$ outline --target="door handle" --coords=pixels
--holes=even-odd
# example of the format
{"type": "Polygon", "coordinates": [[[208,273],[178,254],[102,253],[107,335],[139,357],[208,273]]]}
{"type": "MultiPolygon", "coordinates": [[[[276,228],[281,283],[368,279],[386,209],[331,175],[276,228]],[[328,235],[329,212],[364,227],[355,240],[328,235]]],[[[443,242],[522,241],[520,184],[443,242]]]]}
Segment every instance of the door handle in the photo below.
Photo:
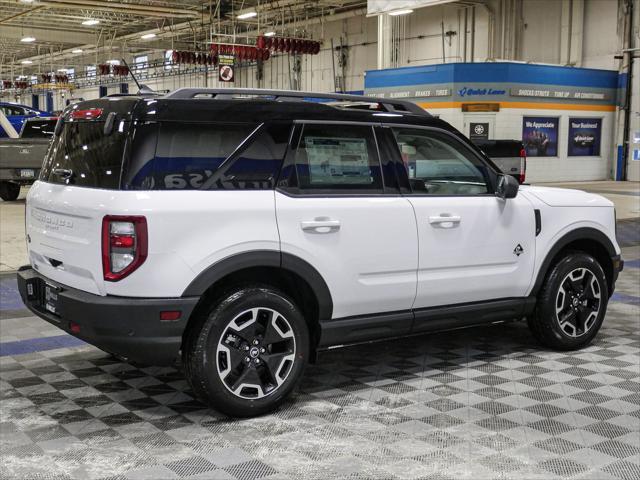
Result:
{"type": "Polygon", "coordinates": [[[340,230],[340,221],[331,219],[327,217],[319,217],[311,221],[301,221],[301,228],[304,232],[311,233],[332,233],[336,232],[340,230]]]}
{"type": "Polygon", "coordinates": [[[442,214],[438,216],[429,216],[429,223],[432,225],[440,225],[446,228],[450,228],[455,226],[461,222],[461,217],[456,215],[442,214]]]}

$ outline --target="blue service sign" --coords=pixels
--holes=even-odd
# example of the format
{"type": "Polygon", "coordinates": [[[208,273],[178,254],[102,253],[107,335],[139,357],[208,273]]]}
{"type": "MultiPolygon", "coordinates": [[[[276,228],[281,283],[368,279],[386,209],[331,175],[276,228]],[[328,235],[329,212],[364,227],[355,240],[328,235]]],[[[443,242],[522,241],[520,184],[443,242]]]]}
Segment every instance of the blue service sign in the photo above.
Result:
{"type": "Polygon", "coordinates": [[[568,155],[569,156],[600,156],[600,151],[601,135],[602,119],[586,118],[569,118],[568,155]]]}
{"type": "Polygon", "coordinates": [[[528,157],[554,157],[558,155],[558,132],[559,118],[555,117],[532,117],[524,116],[523,121],[522,141],[528,157]]]}

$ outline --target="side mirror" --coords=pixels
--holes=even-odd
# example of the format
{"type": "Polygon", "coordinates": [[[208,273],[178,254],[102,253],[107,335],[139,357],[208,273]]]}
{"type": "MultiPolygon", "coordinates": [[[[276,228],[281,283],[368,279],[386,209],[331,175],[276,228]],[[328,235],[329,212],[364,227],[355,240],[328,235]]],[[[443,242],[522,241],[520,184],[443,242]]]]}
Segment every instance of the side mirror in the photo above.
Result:
{"type": "Polygon", "coordinates": [[[498,184],[496,190],[496,196],[502,199],[506,199],[515,198],[517,195],[519,187],[518,181],[510,175],[505,175],[501,174],[498,179],[498,184]]]}

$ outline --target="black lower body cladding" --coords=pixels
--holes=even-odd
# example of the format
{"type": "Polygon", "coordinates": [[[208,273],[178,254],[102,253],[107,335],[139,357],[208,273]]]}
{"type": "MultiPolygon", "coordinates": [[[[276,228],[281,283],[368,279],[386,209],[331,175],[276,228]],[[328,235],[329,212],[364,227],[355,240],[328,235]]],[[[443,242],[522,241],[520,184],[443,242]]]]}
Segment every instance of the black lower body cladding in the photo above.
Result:
{"type": "Polygon", "coordinates": [[[170,365],[178,359],[182,341],[182,336],[188,320],[199,299],[198,297],[168,298],[134,298],[97,295],[56,284],[29,267],[23,268],[17,274],[19,291],[25,305],[36,315],[64,331],[89,343],[105,351],[140,363],[152,365],[170,365]],[[56,289],[55,314],[47,309],[45,291],[47,286],[56,289]],[[159,314],[164,311],[181,312],[178,320],[162,321],[159,314]]]}

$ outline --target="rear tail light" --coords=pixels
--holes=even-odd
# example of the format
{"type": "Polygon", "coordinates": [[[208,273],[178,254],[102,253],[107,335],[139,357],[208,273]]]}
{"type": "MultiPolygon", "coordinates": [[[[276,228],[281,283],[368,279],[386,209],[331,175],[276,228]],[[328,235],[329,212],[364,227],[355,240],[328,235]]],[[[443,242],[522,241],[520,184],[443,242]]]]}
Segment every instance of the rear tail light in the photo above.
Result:
{"type": "Polygon", "coordinates": [[[71,119],[82,119],[91,120],[99,118],[102,114],[103,110],[102,108],[94,108],[90,109],[74,110],[71,113],[71,119]]]}
{"type": "Polygon", "coordinates": [[[521,160],[520,163],[519,183],[522,184],[525,182],[526,178],[526,150],[522,147],[519,155],[521,160]]]}
{"type": "Polygon", "coordinates": [[[147,256],[148,238],[146,218],[142,216],[105,216],[102,225],[102,260],[104,281],[118,281],[127,276],[143,264],[147,256]]]}

